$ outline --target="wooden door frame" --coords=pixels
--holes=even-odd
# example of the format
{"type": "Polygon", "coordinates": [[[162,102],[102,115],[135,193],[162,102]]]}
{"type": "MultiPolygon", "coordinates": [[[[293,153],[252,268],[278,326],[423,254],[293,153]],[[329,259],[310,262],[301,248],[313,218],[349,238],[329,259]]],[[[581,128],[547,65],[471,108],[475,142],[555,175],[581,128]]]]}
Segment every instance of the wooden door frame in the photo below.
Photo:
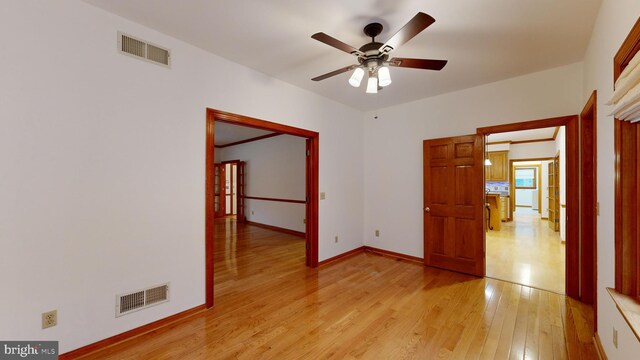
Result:
{"type": "Polygon", "coordinates": [[[580,272],[579,263],[579,245],[580,241],[579,234],[579,203],[580,199],[579,184],[579,147],[578,114],[559,117],[478,128],[477,133],[483,136],[490,134],[561,126],[565,126],[565,151],[566,195],[567,202],[566,209],[566,247],[565,276],[566,280],[565,287],[566,295],[576,298],[580,298],[580,291],[579,276],[580,272]]]}
{"type": "Polygon", "coordinates": [[[597,331],[597,205],[597,107],[597,91],[594,90],[584,107],[580,115],[580,122],[581,144],[580,151],[582,170],[580,172],[589,176],[581,176],[580,188],[581,194],[581,226],[580,231],[582,242],[581,252],[585,254],[581,263],[582,273],[589,272],[593,274],[592,282],[582,282],[583,291],[581,293],[583,301],[593,304],[594,312],[594,332],[597,331]]]}
{"type": "Polygon", "coordinates": [[[541,207],[541,203],[542,195],[541,197],[542,169],[542,164],[517,165],[513,164],[516,162],[535,161],[544,161],[542,160],[533,160],[509,159],[509,170],[510,176],[509,180],[510,186],[510,205],[512,209],[515,209],[516,198],[515,187],[515,168],[536,168],[537,173],[536,176],[537,183],[536,188],[538,191],[538,211],[541,215],[542,211],[541,207]]]}
{"type": "Polygon", "coordinates": [[[245,116],[209,108],[206,108],[205,184],[205,280],[205,295],[206,299],[205,304],[208,309],[214,306],[214,237],[215,233],[213,179],[214,174],[215,128],[215,122],[218,121],[236,125],[271,131],[306,138],[310,144],[311,150],[307,155],[306,177],[307,181],[306,192],[307,199],[306,210],[306,242],[307,246],[306,255],[307,266],[318,267],[318,230],[319,146],[319,133],[312,131],[245,116]]]}

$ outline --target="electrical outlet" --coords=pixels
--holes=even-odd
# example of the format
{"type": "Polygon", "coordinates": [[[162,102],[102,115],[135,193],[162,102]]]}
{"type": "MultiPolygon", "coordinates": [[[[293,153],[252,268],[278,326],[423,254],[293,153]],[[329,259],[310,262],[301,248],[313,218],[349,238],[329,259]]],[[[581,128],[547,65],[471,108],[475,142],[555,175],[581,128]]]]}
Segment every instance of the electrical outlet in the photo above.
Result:
{"type": "Polygon", "coordinates": [[[252,215],[254,215],[254,211],[252,209],[251,214],[252,215]]]}
{"type": "Polygon", "coordinates": [[[57,310],[53,310],[48,312],[42,313],[42,329],[44,329],[58,325],[57,324],[57,310]]]}
{"type": "Polygon", "coordinates": [[[335,236],[335,243],[338,243],[339,239],[338,241],[338,236],[335,236]]]}
{"type": "Polygon", "coordinates": [[[613,338],[612,336],[613,343],[615,348],[618,348],[618,333],[616,329],[614,327],[613,330],[613,338]]]}
{"type": "Polygon", "coordinates": [[[320,192],[320,200],[325,200],[326,196],[325,192],[320,192]]]}
{"type": "Polygon", "coordinates": [[[379,230],[375,230],[375,236],[378,237],[380,236],[380,234],[379,230]]]}

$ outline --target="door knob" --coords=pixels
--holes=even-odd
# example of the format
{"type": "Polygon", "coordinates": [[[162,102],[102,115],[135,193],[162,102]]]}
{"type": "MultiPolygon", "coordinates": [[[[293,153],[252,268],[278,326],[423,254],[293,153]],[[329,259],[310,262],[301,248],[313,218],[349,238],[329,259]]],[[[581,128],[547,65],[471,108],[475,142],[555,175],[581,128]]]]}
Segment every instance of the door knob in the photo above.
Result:
{"type": "Polygon", "coordinates": [[[430,212],[430,208],[429,207],[425,207],[425,212],[429,213],[430,212]]]}

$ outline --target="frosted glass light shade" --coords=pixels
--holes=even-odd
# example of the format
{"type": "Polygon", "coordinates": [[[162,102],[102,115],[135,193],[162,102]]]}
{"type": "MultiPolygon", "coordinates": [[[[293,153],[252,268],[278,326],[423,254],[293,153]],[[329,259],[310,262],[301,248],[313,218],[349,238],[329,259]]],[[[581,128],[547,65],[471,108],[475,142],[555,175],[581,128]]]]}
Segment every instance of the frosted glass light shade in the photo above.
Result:
{"type": "Polygon", "coordinates": [[[375,94],[378,92],[378,81],[377,77],[373,76],[370,76],[368,79],[366,93],[375,94]]]}
{"type": "Polygon", "coordinates": [[[383,66],[378,69],[378,78],[379,84],[382,88],[383,87],[390,85],[392,82],[389,69],[387,66],[383,66]]]}
{"type": "Polygon", "coordinates": [[[354,71],[352,75],[349,80],[349,84],[354,87],[359,87],[363,78],[365,72],[362,68],[358,67],[354,71]]]}

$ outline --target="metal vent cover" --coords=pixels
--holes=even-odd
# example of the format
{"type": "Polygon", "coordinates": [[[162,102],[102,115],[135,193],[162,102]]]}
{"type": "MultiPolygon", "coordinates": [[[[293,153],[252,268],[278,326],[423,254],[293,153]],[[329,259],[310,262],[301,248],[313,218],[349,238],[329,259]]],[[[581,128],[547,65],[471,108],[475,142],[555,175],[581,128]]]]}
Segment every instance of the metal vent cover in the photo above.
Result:
{"type": "Polygon", "coordinates": [[[169,283],[161,285],[131,292],[124,294],[116,295],[116,317],[140,310],[152,306],[169,301],[169,283]]]}
{"type": "Polygon", "coordinates": [[[118,51],[123,54],[160,65],[165,67],[170,68],[171,57],[169,49],[148,42],[139,38],[120,32],[118,32],[118,51]]]}

